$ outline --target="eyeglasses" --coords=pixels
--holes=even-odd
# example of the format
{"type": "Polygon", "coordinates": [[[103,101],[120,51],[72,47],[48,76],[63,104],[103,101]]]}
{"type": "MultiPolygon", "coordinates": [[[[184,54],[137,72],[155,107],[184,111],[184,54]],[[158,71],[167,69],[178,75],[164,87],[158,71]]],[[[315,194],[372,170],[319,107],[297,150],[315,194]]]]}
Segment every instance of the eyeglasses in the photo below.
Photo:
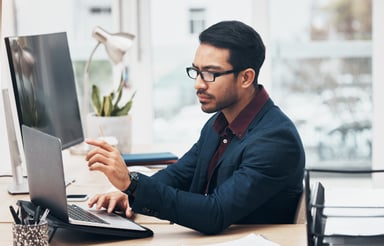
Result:
{"type": "Polygon", "coordinates": [[[206,82],[214,82],[216,78],[220,76],[237,72],[236,70],[230,70],[222,72],[215,72],[205,71],[201,71],[193,67],[188,67],[187,66],[186,71],[188,75],[191,79],[196,79],[200,74],[201,79],[205,81],[206,82]]]}

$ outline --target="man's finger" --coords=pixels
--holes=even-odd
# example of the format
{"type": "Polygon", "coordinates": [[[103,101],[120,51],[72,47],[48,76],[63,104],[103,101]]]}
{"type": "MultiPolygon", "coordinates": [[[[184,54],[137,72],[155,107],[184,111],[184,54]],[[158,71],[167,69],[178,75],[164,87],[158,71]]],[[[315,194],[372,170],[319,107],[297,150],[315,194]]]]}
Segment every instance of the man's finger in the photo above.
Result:
{"type": "Polygon", "coordinates": [[[114,150],[114,147],[108,144],[106,141],[102,140],[90,139],[86,139],[85,141],[86,143],[91,145],[97,147],[101,148],[105,150],[110,151],[114,150]]]}
{"type": "Polygon", "coordinates": [[[109,201],[108,207],[107,210],[108,213],[112,213],[113,212],[115,208],[117,203],[116,199],[111,198],[109,201]]]}

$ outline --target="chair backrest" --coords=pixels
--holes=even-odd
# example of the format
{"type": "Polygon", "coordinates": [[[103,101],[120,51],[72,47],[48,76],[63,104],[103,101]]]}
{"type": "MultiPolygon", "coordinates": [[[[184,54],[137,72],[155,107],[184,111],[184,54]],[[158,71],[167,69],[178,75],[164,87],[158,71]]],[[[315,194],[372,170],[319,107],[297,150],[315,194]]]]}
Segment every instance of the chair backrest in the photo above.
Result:
{"type": "Polygon", "coordinates": [[[312,222],[312,226],[311,224],[312,230],[311,230],[315,241],[315,245],[320,244],[322,244],[321,243],[323,239],[325,223],[325,218],[323,212],[324,208],[325,194],[325,190],[323,185],[319,182],[315,182],[312,189],[312,194],[310,207],[313,221],[312,222]]]}
{"type": "Polygon", "coordinates": [[[309,246],[313,246],[322,245],[324,229],[325,227],[325,218],[323,214],[324,207],[324,203],[325,191],[324,186],[319,182],[315,182],[311,188],[310,186],[310,192],[311,196],[306,205],[307,225],[307,242],[309,246]]]}
{"type": "Polygon", "coordinates": [[[304,189],[299,199],[295,215],[294,219],[294,223],[297,224],[305,224],[307,223],[306,214],[306,201],[305,190],[305,186],[304,189]]]}
{"type": "Polygon", "coordinates": [[[306,222],[307,240],[307,244],[308,246],[312,246],[314,245],[312,229],[312,222],[313,220],[311,210],[311,198],[310,179],[310,172],[306,170],[304,174],[304,196],[306,212],[306,222]]]}
{"type": "MultiPolygon", "coordinates": [[[[324,231],[327,217],[323,212],[325,205],[325,190],[323,185],[319,182],[314,182],[312,186],[310,186],[310,172],[323,173],[328,173],[349,174],[354,175],[365,174],[380,173],[384,173],[384,169],[361,170],[345,169],[347,170],[333,169],[306,169],[305,172],[305,178],[304,176],[306,191],[305,189],[307,212],[307,233],[308,245],[311,246],[323,245],[323,239],[326,238],[330,239],[334,236],[331,235],[324,235],[324,231]]],[[[348,206],[348,204],[344,206],[336,206],[342,208],[356,208],[356,206],[348,206]]],[[[361,244],[363,242],[362,235],[359,239],[361,244]]],[[[368,236],[368,240],[371,240],[372,237],[368,236]]],[[[344,235],[348,238],[350,238],[350,235],[344,235]]],[[[382,238],[380,238],[381,242],[382,244],[382,238]]],[[[372,208],[378,208],[373,206],[372,208]]],[[[369,208],[368,206],[363,208],[369,208]]],[[[342,217],[346,217],[343,214],[342,217]]],[[[337,235],[340,237],[341,235],[337,235]]]]}
{"type": "Polygon", "coordinates": [[[323,238],[322,236],[324,231],[324,224],[325,226],[323,213],[325,198],[325,191],[324,186],[319,182],[315,182],[311,187],[310,182],[310,176],[309,171],[306,171],[304,178],[304,193],[305,213],[307,228],[307,240],[308,246],[312,246],[321,245],[323,238]]]}

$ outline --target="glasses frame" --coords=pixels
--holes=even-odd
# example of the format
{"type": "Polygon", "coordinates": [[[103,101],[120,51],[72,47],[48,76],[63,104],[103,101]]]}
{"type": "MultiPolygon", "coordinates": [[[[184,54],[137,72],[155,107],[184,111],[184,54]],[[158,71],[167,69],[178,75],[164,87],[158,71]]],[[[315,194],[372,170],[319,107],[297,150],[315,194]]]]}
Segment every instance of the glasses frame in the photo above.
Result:
{"type": "Polygon", "coordinates": [[[223,72],[217,72],[205,71],[201,71],[198,69],[194,67],[187,67],[186,70],[188,77],[192,79],[196,80],[199,75],[200,75],[201,79],[206,82],[215,82],[215,79],[218,77],[229,74],[238,72],[238,70],[233,70],[235,69],[225,71],[223,72]],[[214,77],[213,78],[212,80],[207,80],[205,79],[204,74],[210,74],[214,77]],[[189,73],[191,70],[195,71],[197,74],[195,78],[191,77],[189,73]]]}

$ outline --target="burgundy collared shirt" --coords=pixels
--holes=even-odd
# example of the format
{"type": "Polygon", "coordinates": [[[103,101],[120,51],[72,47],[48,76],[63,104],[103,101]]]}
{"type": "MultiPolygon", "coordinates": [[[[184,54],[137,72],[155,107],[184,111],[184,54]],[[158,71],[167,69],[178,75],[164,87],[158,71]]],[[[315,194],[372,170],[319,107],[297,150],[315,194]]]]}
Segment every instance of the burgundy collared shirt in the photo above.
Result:
{"type": "MultiPolygon", "coordinates": [[[[239,114],[233,121],[230,125],[222,112],[218,116],[215,121],[213,125],[214,128],[220,136],[220,140],[218,144],[217,149],[215,153],[210,162],[208,169],[208,180],[207,185],[209,183],[214,169],[225,150],[235,136],[241,139],[243,136],[247,128],[251,122],[259,112],[269,98],[268,93],[262,85],[258,85],[259,90],[258,91],[250,102],[239,114]]],[[[206,193],[208,189],[208,185],[207,186],[206,193]]]]}

